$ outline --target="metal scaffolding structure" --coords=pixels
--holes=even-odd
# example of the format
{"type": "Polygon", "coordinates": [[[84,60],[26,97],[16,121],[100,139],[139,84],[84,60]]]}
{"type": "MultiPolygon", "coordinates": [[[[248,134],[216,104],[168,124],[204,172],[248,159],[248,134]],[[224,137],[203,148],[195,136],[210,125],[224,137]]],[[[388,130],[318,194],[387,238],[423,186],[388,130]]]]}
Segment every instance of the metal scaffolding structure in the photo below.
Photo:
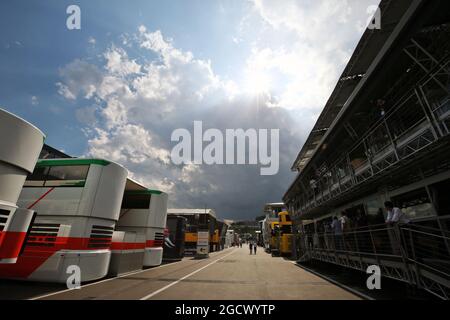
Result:
{"type": "MultiPolygon", "coordinates": [[[[448,143],[450,124],[450,61],[448,51],[440,47],[441,53],[437,56],[412,38],[404,50],[413,63],[408,72],[396,83],[400,86],[410,78],[410,73],[419,68],[422,72],[418,81],[394,92],[389,92],[382,98],[388,101],[393,101],[393,94],[403,93],[402,97],[397,97],[391,108],[372,125],[362,136],[357,139],[349,150],[340,150],[338,159],[330,164],[325,162],[310,174],[301,174],[299,178],[302,192],[287,202],[291,211],[295,215],[307,214],[311,209],[328,205],[330,201],[337,199],[359,188],[364,184],[370,183],[410,161],[420,153],[426,153],[428,149],[440,143],[448,143]]],[[[351,137],[359,136],[347,122],[342,124],[351,137]]],[[[449,40],[449,27],[445,24],[446,36],[445,40],[449,40]]],[[[432,48],[436,45],[433,41],[428,47],[432,48]]]]}
{"type": "MultiPolygon", "coordinates": [[[[395,279],[426,290],[443,299],[450,299],[450,204],[447,200],[450,180],[450,16],[444,1],[418,1],[381,2],[385,7],[384,15],[393,18],[389,23],[391,28],[377,35],[368,30],[364,35],[348,66],[315,126],[292,167],[299,173],[283,198],[300,231],[296,246],[301,260],[316,260],[364,271],[371,265],[380,266],[383,276],[395,279]],[[382,202],[398,197],[407,197],[422,190],[429,210],[422,216],[416,212],[412,223],[405,225],[379,225],[384,220],[382,202]],[[357,222],[357,228],[345,230],[342,236],[330,233],[328,223],[332,216],[344,215],[353,210],[355,216],[365,216],[365,223],[357,222]],[[372,211],[369,222],[368,213],[369,204],[365,201],[377,203],[370,207],[372,211]],[[442,184],[440,191],[430,192],[437,184],[442,184]],[[359,206],[364,213],[357,212],[359,206]]],[[[415,207],[418,203],[401,207],[405,209],[415,207]]],[[[422,199],[413,198],[420,204],[422,199]]]]}
{"type": "MultiPolygon", "coordinates": [[[[401,166],[404,162],[438,141],[447,138],[449,134],[448,125],[450,118],[450,97],[448,89],[438,103],[430,104],[430,98],[423,89],[424,85],[411,91],[408,96],[399,101],[398,105],[363,137],[355,145],[350,151],[345,153],[328,171],[320,175],[315,183],[310,184],[309,197],[304,198],[292,212],[305,212],[309,210],[341,196],[344,192],[350,192],[362,184],[379,177],[396,166],[401,166]]],[[[446,67],[450,66],[449,60],[439,71],[445,70],[448,80],[450,80],[450,73],[446,67]]]]}
{"type": "MultiPolygon", "coordinates": [[[[414,285],[431,293],[442,299],[450,299],[450,232],[443,229],[425,226],[418,223],[404,225],[375,225],[346,232],[339,236],[329,233],[303,233],[299,235],[297,246],[299,250],[300,262],[312,259],[345,267],[365,272],[370,265],[378,265],[381,269],[381,274],[385,277],[390,278],[414,285]]],[[[435,218],[435,221],[439,220],[439,226],[450,222],[450,216],[435,218]]]]}

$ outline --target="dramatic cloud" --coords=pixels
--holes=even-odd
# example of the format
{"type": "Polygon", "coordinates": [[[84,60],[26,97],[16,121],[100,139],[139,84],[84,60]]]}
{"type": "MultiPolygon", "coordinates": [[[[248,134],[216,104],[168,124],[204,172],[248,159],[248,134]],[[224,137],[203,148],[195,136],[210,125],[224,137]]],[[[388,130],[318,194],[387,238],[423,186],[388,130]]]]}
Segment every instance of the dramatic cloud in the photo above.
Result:
{"type": "Polygon", "coordinates": [[[363,31],[369,15],[366,11],[370,5],[376,5],[378,1],[368,0],[344,0],[340,1],[330,0],[319,1],[315,0],[298,1],[294,0],[277,1],[271,0],[251,0],[255,12],[262,18],[267,28],[261,28],[263,34],[254,42],[252,53],[247,61],[247,68],[251,74],[264,74],[268,78],[279,79],[281,74],[283,81],[273,81],[278,100],[278,105],[284,108],[295,110],[303,114],[309,122],[311,116],[316,116],[323,107],[350,57],[363,31]]]}
{"type": "MultiPolygon", "coordinates": [[[[294,177],[289,169],[304,140],[330,93],[362,32],[363,19],[355,19],[354,11],[365,6],[356,2],[336,1],[275,1],[253,0],[251,10],[245,19],[257,19],[262,26],[260,36],[253,41],[247,60],[242,62],[242,73],[240,79],[226,80],[214,72],[211,61],[197,58],[194,53],[180,49],[159,30],[152,31],[141,25],[133,35],[122,35],[119,45],[113,44],[105,50],[100,61],[77,59],[60,69],[60,81],[56,84],[59,94],[70,101],[84,101],[91,105],[77,109],[76,115],[88,139],[87,156],[107,158],[121,163],[127,167],[134,178],[153,188],[158,188],[169,193],[172,207],[214,207],[222,218],[249,219],[259,215],[265,202],[279,201],[294,177]],[[275,176],[260,177],[260,166],[189,165],[175,166],[170,160],[170,152],[175,143],[171,143],[171,133],[177,128],[185,128],[192,132],[193,121],[203,120],[204,130],[215,127],[223,132],[227,129],[280,129],[280,173],[275,176]]],[[[242,21],[235,43],[245,42],[246,23],[242,21]]]]}
{"type": "Polygon", "coordinates": [[[105,53],[105,58],[107,61],[106,69],[112,74],[115,74],[121,76],[126,76],[132,74],[136,74],[140,72],[141,67],[133,60],[129,60],[127,54],[123,49],[116,48],[112,48],[105,53]]]}
{"type": "Polygon", "coordinates": [[[57,85],[59,94],[70,100],[75,100],[79,94],[83,94],[86,99],[92,98],[97,86],[102,82],[102,74],[96,66],[78,59],[72,62],[59,71],[63,82],[58,82],[57,85]]]}

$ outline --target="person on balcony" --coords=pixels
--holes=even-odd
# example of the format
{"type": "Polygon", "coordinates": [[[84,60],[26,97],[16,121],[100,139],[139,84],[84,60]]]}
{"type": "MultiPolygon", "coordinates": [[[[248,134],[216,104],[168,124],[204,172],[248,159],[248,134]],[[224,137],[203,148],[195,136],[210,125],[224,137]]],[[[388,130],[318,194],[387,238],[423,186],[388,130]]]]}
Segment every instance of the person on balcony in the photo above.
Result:
{"type": "Polygon", "coordinates": [[[392,250],[392,254],[400,256],[402,255],[401,239],[398,228],[391,228],[397,225],[404,224],[408,224],[410,221],[400,208],[394,206],[391,201],[387,201],[384,203],[387,214],[386,222],[389,227],[388,232],[391,244],[392,250]]]}
{"type": "Polygon", "coordinates": [[[350,236],[347,234],[351,231],[352,227],[352,222],[347,215],[345,211],[344,210],[341,214],[341,216],[340,220],[343,233],[342,237],[347,250],[352,251],[352,249],[349,242],[348,242],[346,238],[350,236]]]}
{"type": "Polygon", "coordinates": [[[350,219],[348,217],[345,212],[342,212],[341,217],[340,219],[343,232],[347,232],[350,231],[351,227],[350,219]]]}
{"type": "Polygon", "coordinates": [[[330,223],[324,223],[324,235],[325,249],[330,250],[331,248],[331,241],[329,240],[331,228],[329,224],[330,223]]]}
{"type": "Polygon", "coordinates": [[[343,233],[342,228],[342,224],[340,220],[339,220],[337,216],[335,216],[331,225],[331,227],[334,233],[335,245],[335,250],[342,250],[343,246],[342,245],[343,240],[342,239],[342,235],[343,233]]]}
{"type": "Polygon", "coordinates": [[[387,216],[386,223],[391,225],[397,223],[402,224],[406,224],[410,223],[410,221],[400,208],[394,206],[392,202],[390,201],[386,201],[384,205],[387,213],[387,216]]]}

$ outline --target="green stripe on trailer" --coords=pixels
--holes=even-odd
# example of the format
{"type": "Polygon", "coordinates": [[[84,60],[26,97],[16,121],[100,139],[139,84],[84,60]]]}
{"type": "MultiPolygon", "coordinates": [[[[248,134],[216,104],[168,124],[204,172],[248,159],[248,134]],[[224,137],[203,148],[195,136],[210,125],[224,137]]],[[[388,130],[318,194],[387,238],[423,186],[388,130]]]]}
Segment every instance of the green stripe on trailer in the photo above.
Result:
{"type": "Polygon", "coordinates": [[[97,165],[106,166],[110,164],[110,162],[105,160],[97,159],[73,159],[55,160],[51,159],[53,160],[38,160],[36,167],[55,166],[66,166],[87,165],[97,165]]]}
{"type": "Polygon", "coordinates": [[[157,190],[153,190],[150,189],[146,190],[135,190],[125,191],[126,194],[137,195],[145,195],[152,194],[159,195],[163,193],[164,192],[157,190]]]}

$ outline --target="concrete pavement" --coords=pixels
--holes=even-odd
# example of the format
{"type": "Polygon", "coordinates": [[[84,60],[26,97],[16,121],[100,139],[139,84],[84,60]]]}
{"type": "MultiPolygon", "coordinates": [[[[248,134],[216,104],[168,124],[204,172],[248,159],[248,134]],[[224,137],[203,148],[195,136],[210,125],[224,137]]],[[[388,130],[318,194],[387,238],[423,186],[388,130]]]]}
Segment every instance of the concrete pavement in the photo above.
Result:
{"type": "Polygon", "coordinates": [[[207,300],[288,300],[360,299],[354,295],[296,266],[292,262],[280,257],[272,257],[264,252],[262,248],[258,248],[257,255],[250,255],[247,246],[241,249],[237,249],[230,255],[198,273],[153,297],[153,299],[167,300],[172,299],[207,300]]]}
{"type": "MultiPolygon", "coordinates": [[[[322,300],[330,299],[347,300],[359,299],[357,296],[318,277],[298,267],[290,261],[283,258],[275,258],[259,249],[256,255],[250,255],[248,246],[242,248],[230,249],[211,254],[210,258],[202,260],[186,258],[179,262],[138,272],[118,278],[108,279],[83,286],[78,290],[66,290],[48,295],[40,296],[34,290],[32,297],[37,298],[55,300],[78,299],[83,300],[104,299],[108,300],[121,299],[144,300],[148,299],[165,300],[313,300],[317,299],[322,300]]],[[[7,285],[14,285],[14,282],[8,282],[7,285]]],[[[48,288],[43,292],[48,293],[48,288]]]]}

